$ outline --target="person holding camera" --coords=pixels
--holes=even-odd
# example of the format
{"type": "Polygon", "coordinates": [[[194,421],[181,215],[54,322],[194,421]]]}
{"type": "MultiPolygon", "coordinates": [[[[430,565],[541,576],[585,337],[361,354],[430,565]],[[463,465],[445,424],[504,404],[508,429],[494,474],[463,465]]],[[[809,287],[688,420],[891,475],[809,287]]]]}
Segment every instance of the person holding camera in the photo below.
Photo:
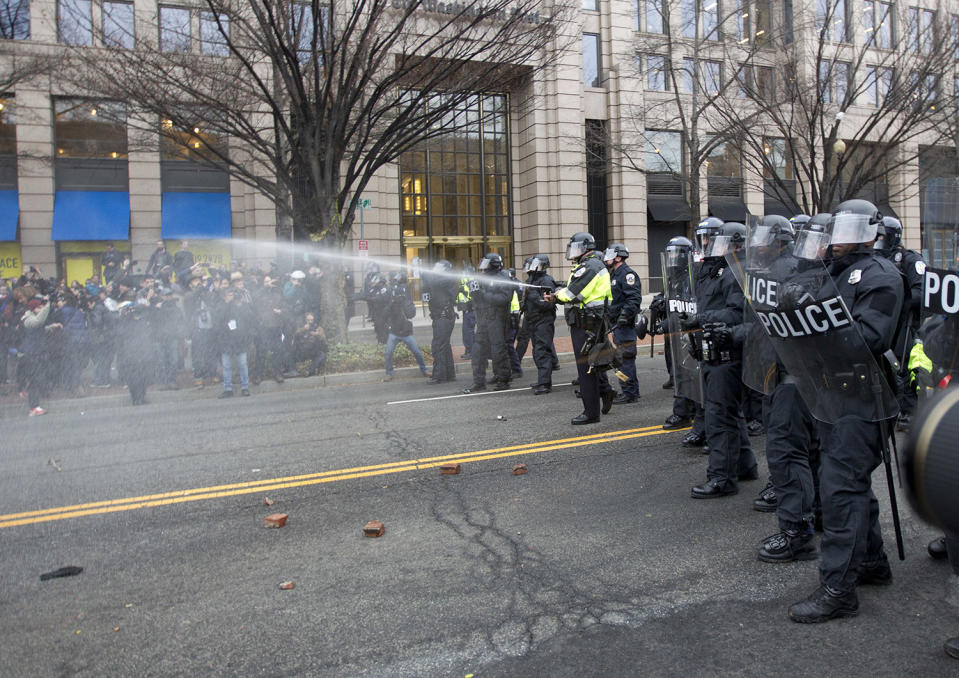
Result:
{"type": "Polygon", "coordinates": [[[52,310],[49,297],[33,297],[26,301],[26,310],[20,319],[21,335],[19,350],[22,355],[20,368],[24,371],[27,387],[29,416],[40,416],[48,412],[40,406],[40,397],[47,389],[47,334],[60,328],[59,324],[46,324],[52,310]]]}
{"type": "Polygon", "coordinates": [[[411,297],[406,273],[394,271],[391,275],[387,306],[388,333],[385,350],[385,362],[386,376],[383,381],[391,381],[393,376],[393,357],[396,347],[400,343],[404,343],[414,356],[422,374],[427,376],[427,370],[424,359],[413,336],[413,325],[411,320],[415,315],[416,309],[411,297]]]}
{"type": "Polygon", "coordinates": [[[249,387],[248,351],[253,339],[254,317],[248,294],[242,284],[242,274],[235,273],[230,277],[240,275],[241,277],[233,280],[233,284],[224,288],[221,293],[221,303],[215,308],[214,315],[215,319],[214,326],[215,337],[219,347],[223,374],[223,390],[218,397],[222,399],[233,397],[233,362],[235,358],[240,375],[241,395],[250,396],[249,387]]]}

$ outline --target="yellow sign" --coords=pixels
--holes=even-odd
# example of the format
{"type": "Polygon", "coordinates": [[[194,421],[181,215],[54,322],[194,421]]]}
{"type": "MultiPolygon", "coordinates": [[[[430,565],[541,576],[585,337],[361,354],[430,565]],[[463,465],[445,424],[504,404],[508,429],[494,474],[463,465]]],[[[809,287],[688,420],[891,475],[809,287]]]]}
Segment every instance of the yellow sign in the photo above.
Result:
{"type": "MultiPolygon", "coordinates": [[[[231,262],[231,240],[201,240],[188,240],[187,250],[194,255],[195,262],[216,268],[229,269],[231,262]]],[[[168,251],[174,256],[180,248],[180,240],[165,240],[165,244],[168,251]]]]}
{"type": "Polygon", "coordinates": [[[22,263],[20,242],[11,241],[9,242],[0,242],[0,278],[8,278],[19,277],[22,273],[22,263]]]}

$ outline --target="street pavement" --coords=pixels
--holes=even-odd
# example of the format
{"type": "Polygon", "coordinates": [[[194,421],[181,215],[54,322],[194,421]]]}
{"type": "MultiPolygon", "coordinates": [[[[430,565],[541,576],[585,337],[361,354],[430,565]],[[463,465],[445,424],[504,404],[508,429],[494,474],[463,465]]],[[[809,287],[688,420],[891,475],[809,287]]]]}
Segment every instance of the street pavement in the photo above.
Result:
{"type": "MultiPolygon", "coordinates": [[[[687,676],[959,676],[959,663],[942,653],[942,641],[959,632],[959,589],[946,564],[928,559],[924,545],[937,534],[903,506],[907,560],[892,562],[896,582],[889,588],[860,588],[860,616],[811,627],[789,622],[786,608],[817,587],[816,562],[769,565],[755,559],[760,540],[775,531],[775,518],[750,509],[764,481],[742,483],[739,496],[693,501],[688,488],[704,480],[705,456],[679,445],[682,434],[658,428],[671,409],[661,358],[639,360],[642,400],[618,407],[598,425],[573,427],[568,420],[581,411],[569,385],[574,367],[565,360],[552,394],[535,397],[520,379],[515,390],[463,396],[466,373],[454,384],[431,386],[413,368],[382,384],[374,372],[259,389],[250,398],[216,399],[212,390],[151,394],[148,405],[134,408],[122,394],[54,402],[47,417],[5,417],[0,456],[0,676],[687,676]],[[40,575],[70,564],[85,568],[79,575],[40,581],[40,575]],[[362,527],[375,518],[387,526],[382,538],[365,538],[362,527]],[[277,511],[290,515],[282,529],[264,528],[264,517],[277,511]],[[437,464],[459,460],[461,473],[443,476],[437,464]],[[516,463],[526,463],[528,474],[512,475],[516,463]]],[[[896,552],[882,471],[873,476],[890,557],[896,552]]],[[[765,476],[761,436],[753,441],[765,476]]]]}

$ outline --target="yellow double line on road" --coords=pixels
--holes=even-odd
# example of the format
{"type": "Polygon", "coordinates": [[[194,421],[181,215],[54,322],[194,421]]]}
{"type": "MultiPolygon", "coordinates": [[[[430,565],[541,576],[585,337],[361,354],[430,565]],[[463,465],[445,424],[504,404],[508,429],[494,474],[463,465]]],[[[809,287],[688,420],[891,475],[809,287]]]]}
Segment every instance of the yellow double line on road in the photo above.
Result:
{"type": "Polygon", "coordinates": [[[0,515],[0,529],[31,524],[102,514],[270,491],[352,479],[433,468],[449,462],[465,463],[572,448],[676,432],[663,430],[660,426],[645,427],[489,449],[464,453],[300,475],[176,491],[126,498],[98,501],[75,505],[0,515]]]}

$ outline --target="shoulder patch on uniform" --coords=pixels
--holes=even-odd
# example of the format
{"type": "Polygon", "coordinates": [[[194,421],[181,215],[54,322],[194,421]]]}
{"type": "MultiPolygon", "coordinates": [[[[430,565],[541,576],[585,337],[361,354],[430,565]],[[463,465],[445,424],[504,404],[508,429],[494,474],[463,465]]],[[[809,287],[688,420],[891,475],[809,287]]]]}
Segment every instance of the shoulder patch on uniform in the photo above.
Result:
{"type": "Polygon", "coordinates": [[[611,286],[615,286],[617,284],[617,280],[616,279],[612,279],[611,282],[611,286]]]}
{"type": "Polygon", "coordinates": [[[573,277],[576,278],[580,277],[585,274],[586,270],[587,270],[585,266],[582,266],[573,272],[573,277]]]}
{"type": "Polygon", "coordinates": [[[862,277],[862,269],[855,269],[850,275],[848,279],[848,283],[853,285],[859,283],[862,277]]]}
{"type": "Polygon", "coordinates": [[[920,276],[924,275],[926,269],[926,265],[924,261],[918,260],[915,264],[916,271],[920,276]]]}
{"type": "Polygon", "coordinates": [[[625,278],[625,280],[626,284],[631,285],[631,286],[635,284],[636,280],[635,274],[633,273],[628,273],[625,278]]]}
{"type": "Polygon", "coordinates": [[[716,274],[717,279],[718,278],[722,276],[724,272],[724,267],[720,267],[722,268],[719,268],[716,274]]]}
{"type": "Polygon", "coordinates": [[[903,256],[902,252],[896,252],[894,256],[894,261],[898,264],[902,262],[903,256]]]}

